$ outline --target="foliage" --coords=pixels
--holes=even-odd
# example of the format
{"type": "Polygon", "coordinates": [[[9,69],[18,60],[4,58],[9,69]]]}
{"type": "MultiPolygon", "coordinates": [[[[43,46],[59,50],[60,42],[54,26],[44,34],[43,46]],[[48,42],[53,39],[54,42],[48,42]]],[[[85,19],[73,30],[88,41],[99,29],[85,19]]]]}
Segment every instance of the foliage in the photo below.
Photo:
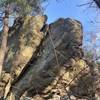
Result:
{"type": "Polygon", "coordinates": [[[42,12],[42,8],[41,4],[46,1],[48,0],[0,0],[0,6],[1,8],[9,6],[10,8],[10,12],[15,13],[21,16],[22,15],[26,15],[32,13],[33,10],[34,12],[39,14],[40,13],[42,12]]]}
{"type": "Polygon", "coordinates": [[[90,60],[92,60],[94,55],[92,52],[93,51],[85,51],[85,57],[90,60]]]}

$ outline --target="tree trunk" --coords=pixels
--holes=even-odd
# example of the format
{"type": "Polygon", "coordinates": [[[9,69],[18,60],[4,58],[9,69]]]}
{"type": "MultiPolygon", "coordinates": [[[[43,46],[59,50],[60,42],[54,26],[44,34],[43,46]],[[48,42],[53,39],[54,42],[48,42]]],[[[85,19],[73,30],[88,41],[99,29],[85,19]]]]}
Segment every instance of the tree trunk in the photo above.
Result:
{"type": "Polygon", "coordinates": [[[7,8],[6,7],[5,14],[3,21],[4,19],[4,23],[2,35],[2,41],[1,46],[0,50],[1,48],[0,53],[0,77],[2,72],[4,60],[7,50],[7,41],[8,37],[9,25],[8,27],[9,20],[8,22],[9,18],[9,9],[7,8]]]}
{"type": "Polygon", "coordinates": [[[100,0],[94,0],[94,1],[99,9],[100,9],[100,0]]]}

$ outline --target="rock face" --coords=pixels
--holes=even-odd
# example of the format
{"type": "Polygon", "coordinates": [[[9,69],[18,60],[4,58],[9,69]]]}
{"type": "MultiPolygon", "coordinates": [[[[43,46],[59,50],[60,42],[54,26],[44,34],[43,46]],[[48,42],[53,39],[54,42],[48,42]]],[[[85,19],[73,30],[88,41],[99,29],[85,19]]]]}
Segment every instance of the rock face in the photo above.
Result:
{"type": "Polygon", "coordinates": [[[12,77],[17,77],[21,72],[22,69],[23,71],[24,66],[28,63],[32,56],[36,51],[36,50],[40,44],[43,38],[44,33],[40,31],[42,28],[46,20],[45,21],[45,16],[38,16],[32,17],[30,16],[26,16],[26,17],[22,19],[22,23],[21,20],[19,24],[18,20],[18,18],[16,21],[14,25],[9,34],[8,47],[8,51],[5,61],[4,65],[5,67],[10,69],[10,67],[12,67],[11,70],[11,74],[14,76],[12,77]],[[18,22],[18,25],[15,24],[17,24],[18,22]]]}
{"type": "Polygon", "coordinates": [[[5,70],[10,73],[12,79],[15,80],[20,74],[26,65],[30,60],[31,58],[34,54],[41,43],[42,40],[44,36],[43,32],[40,31],[44,25],[46,21],[46,16],[27,16],[23,18],[17,18],[14,23],[13,27],[10,29],[8,41],[8,49],[7,54],[5,58],[4,65],[4,70],[5,70]]]}
{"type": "MultiPolygon", "coordinates": [[[[30,89],[29,93],[31,91],[35,92],[35,88],[36,88],[38,92],[39,92],[53,81],[59,73],[60,70],[64,63],[65,63],[72,58],[75,59],[76,60],[80,59],[80,57],[82,57],[81,51],[79,47],[82,43],[82,27],[80,23],[76,21],[69,19],[60,19],[54,23],[52,23],[49,27],[49,31],[47,36],[43,42],[43,44],[41,46],[39,53],[40,55],[34,63],[34,60],[30,68],[25,75],[21,80],[15,83],[15,87],[20,88],[22,89],[17,91],[16,91],[13,89],[14,94],[18,95],[19,97],[24,93],[27,88],[31,88],[30,89]],[[29,78],[30,76],[31,75],[31,78],[29,78]],[[34,74],[31,74],[32,72],[34,74]],[[71,39],[70,37],[71,34],[71,39]],[[76,53],[75,51],[76,49],[76,53]],[[78,59],[76,59],[77,57],[78,59]],[[72,52],[69,52],[70,51],[72,52]]],[[[71,66],[70,64],[69,66],[71,66]]]]}
{"type": "Polygon", "coordinates": [[[65,19],[61,18],[49,25],[46,24],[46,16],[33,16],[35,17],[28,16],[24,17],[26,18],[22,18],[16,19],[14,24],[12,28],[10,29],[8,43],[8,51],[5,59],[4,68],[5,66],[0,82],[0,96],[4,98],[4,97],[8,100],[22,100],[30,98],[36,100],[70,100],[68,99],[69,97],[75,100],[76,100],[83,97],[87,100],[87,93],[91,98],[91,86],[93,86],[91,78],[91,74],[88,74],[91,70],[85,61],[82,59],[84,54],[81,47],[82,46],[83,32],[81,23],[79,21],[68,18],[65,19]],[[84,88],[86,87],[87,89],[84,88]]]}

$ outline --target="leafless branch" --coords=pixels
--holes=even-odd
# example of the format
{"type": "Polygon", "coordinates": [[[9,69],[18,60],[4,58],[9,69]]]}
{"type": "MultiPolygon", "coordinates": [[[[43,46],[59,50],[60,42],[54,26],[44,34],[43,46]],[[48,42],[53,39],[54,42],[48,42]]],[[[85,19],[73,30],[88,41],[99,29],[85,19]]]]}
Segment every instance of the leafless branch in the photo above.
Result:
{"type": "Polygon", "coordinates": [[[76,5],[79,7],[88,5],[92,5],[93,1],[91,2],[85,3],[80,5],[76,5]]]}

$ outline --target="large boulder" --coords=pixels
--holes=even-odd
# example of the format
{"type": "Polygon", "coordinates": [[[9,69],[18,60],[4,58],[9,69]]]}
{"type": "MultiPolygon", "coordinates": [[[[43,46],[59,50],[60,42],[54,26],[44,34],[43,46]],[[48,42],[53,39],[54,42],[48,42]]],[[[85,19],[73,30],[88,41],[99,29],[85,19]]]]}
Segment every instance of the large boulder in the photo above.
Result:
{"type": "Polygon", "coordinates": [[[6,69],[11,70],[11,75],[12,73],[13,77],[17,77],[21,72],[26,65],[29,61],[36,51],[36,50],[39,46],[44,36],[43,32],[41,32],[41,30],[44,25],[46,21],[46,17],[44,16],[27,16],[22,19],[16,19],[14,24],[12,28],[10,29],[8,43],[8,51],[6,56],[4,65],[6,69]]]}
{"type": "Polygon", "coordinates": [[[69,100],[69,98],[75,100],[79,100],[83,99],[88,100],[88,98],[92,100],[94,92],[93,88],[94,89],[98,88],[100,86],[95,84],[99,83],[98,79],[99,80],[98,76],[99,76],[97,67],[94,68],[95,65],[92,64],[83,59],[84,54],[82,48],[83,35],[83,31],[82,26],[80,22],[76,20],[68,18],[64,19],[65,18],[61,18],[54,22],[49,25],[46,24],[46,16],[27,16],[23,18],[16,19],[14,24],[12,28],[10,28],[8,42],[8,51],[5,59],[4,68],[5,71],[3,72],[2,77],[0,83],[0,96],[2,95],[8,100],[19,100],[21,97],[21,100],[29,99],[40,100],[69,100]],[[95,79],[95,82],[93,82],[93,79],[95,79]]]}
{"type": "MultiPolygon", "coordinates": [[[[82,27],[81,23],[75,20],[69,18],[65,19],[61,18],[60,19],[53,23],[49,25],[49,29],[48,30],[47,35],[43,41],[43,42],[40,47],[38,52],[39,56],[38,55],[34,61],[34,58],[31,62],[30,69],[29,67],[27,71],[25,71],[24,75],[23,75],[14,83],[14,87],[16,87],[16,88],[12,88],[12,92],[8,94],[14,95],[15,94],[20,97],[27,91],[28,92],[28,96],[31,92],[31,96],[37,93],[37,92],[40,93],[50,84],[57,79],[55,78],[58,77],[59,77],[60,69],[61,71],[63,67],[61,66],[66,66],[63,68],[68,69],[66,68],[70,67],[74,66],[77,61],[83,57],[83,53],[81,48],[82,44],[82,35],[83,37],[82,27]],[[17,87],[18,90],[16,90],[17,87]],[[28,91],[26,90],[29,89],[28,91]]],[[[18,99],[15,95],[16,100],[18,99]]]]}
{"type": "MultiPolygon", "coordinates": [[[[17,78],[23,70],[27,64],[31,59],[34,54],[35,56],[35,53],[37,49],[41,43],[42,39],[43,41],[44,35],[42,31],[41,33],[41,30],[45,24],[47,19],[47,17],[45,16],[41,16],[37,15],[39,16],[27,16],[23,18],[18,18],[14,21],[14,25],[10,28],[9,33],[7,49],[7,53],[4,61],[4,69],[3,69],[5,72],[2,73],[2,76],[0,80],[2,85],[4,86],[0,86],[4,88],[0,89],[0,93],[4,90],[1,89],[4,89],[5,84],[9,83],[8,82],[8,80],[13,79],[11,80],[16,80],[17,78]],[[8,73],[6,75],[5,71],[6,72],[8,73]],[[7,77],[6,81],[5,78],[5,77],[7,77]]],[[[0,96],[2,95],[0,94],[0,96]]]]}

